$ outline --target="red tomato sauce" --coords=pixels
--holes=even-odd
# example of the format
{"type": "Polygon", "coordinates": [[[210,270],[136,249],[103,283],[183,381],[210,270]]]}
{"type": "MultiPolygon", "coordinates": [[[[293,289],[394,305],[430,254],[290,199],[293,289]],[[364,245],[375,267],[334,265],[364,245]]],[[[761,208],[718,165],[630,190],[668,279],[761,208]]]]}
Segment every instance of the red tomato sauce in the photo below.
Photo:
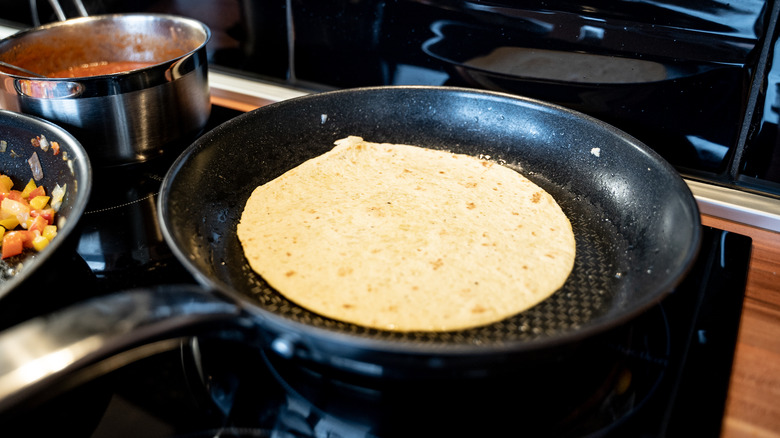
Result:
{"type": "Polygon", "coordinates": [[[52,78],[70,78],[85,77],[111,74],[129,71],[154,65],[156,63],[150,62],[119,61],[115,62],[109,62],[93,63],[79,66],[71,67],[67,69],[49,73],[45,76],[52,78]]]}

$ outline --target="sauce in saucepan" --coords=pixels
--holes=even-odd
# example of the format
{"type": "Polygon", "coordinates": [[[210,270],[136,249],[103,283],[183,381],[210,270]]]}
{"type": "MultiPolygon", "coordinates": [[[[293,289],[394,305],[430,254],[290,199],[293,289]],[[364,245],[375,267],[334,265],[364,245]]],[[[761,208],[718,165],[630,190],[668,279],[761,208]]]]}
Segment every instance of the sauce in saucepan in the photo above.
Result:
{"type": "Polygon", "coordinates": [[[68,69],[52,72],[45,75],[51,78],[69,78],[86,77],[112,74],[134,70],[154,65],[156,63],[150,62],[118,61],[113,62],[108,62],[92,63],[78,66],[70,67],[68,69]]]}

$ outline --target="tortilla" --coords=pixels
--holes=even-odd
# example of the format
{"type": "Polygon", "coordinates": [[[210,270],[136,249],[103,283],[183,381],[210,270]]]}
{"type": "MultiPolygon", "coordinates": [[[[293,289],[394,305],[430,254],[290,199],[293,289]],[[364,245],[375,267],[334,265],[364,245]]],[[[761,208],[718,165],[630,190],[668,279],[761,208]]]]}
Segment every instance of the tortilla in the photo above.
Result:
{"type": "Polygon", "coordinates": [[[514,170],[491,161],[464,155],[407,145],[369,143],[357,136],[338,140],[333,150],[307,161],[251,192],[236,231],[251,268],[281,294],[308,310],[333,319],[377,329],[396,331],[447,331],[470,328],[499,321],[527,309],[549,297],[564,284],[574,265],[575,241],[570,222],[552,196],[514,170]]]}
{"type": "Polygon", "coordinates": [[[468,66],[520,78],[529,78],[561,81],[575,83],[608,84],[622,84],[656,82],[668,79],[667,68],[661,63],[645,60],[602,55],[516,47],[499,47],[488,54],[465,61],[468,66]]]}

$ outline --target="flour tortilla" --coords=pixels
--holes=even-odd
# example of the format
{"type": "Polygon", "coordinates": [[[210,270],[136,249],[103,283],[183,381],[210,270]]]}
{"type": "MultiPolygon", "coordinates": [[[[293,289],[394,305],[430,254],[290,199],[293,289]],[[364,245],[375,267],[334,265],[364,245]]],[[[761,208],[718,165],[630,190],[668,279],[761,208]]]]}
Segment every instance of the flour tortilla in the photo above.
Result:
{"type": "Polygon", "coordinates": [[[575,241],[569,220],[548,193],[515,171],[498,163],[464,155],[406,145],[369,143],[357,136],[338,140],[334,149],[306,162],[254,190],[246,204],[237,231],[250,266],[277,291],[304,308],[330,318],[382,330],[401,331],[447,331],[470,328],[499,321],[531,307],[550,296],[563,285],[574,265],[575,241]]]}

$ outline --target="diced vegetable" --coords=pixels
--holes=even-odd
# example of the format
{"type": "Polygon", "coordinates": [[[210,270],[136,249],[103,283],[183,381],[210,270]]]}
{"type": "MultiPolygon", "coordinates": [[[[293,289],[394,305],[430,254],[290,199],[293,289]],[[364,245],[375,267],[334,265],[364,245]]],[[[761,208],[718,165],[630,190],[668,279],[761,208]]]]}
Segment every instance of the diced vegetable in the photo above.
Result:
{"type": "Polygon", "coordinates": [[[51,207],[55,210],[53,211],[58,211],[63,201],[64,196],[66,191],[67,184],[61,186],[57,183],[51,193],[51,207]]]}
{"type": "Polygon", "coordinates": [[[65,191],[65,187],[56,186],[52,192],[52,196],[47,196],[44,188],[37,185],[34,179],[30,179],[21,191],[14,189],[12,179],[5,175],[0,175],[0,225],[4,228],[1,242],[2,246],[0,255],[3,259],[21,254],[27,248],[37,251],[43,250],[57,234],[58,229],[54,223],[55,213],[61,204],[65,191]],[[57,204],[56,209],[53,204],[56,199],[57,204]]]}
{"type": "Polygon", "coordinates": [[[44,227],[44,229],[42,235],[44,237],[50,241],[57,235],[57,226],[53,225],[48,225],[44,227]]]}
{"type": "Polygon", "coordinates": [[[40,216],[44,217],[49,225],[54,225],[54,218],[55,212],[53,208],[49,207],[38,210],[31,210],[31,216],[40,216]]]}
{"type": "Polygon", "coordinates": [[[2,241],[2,252],[1,257],[4,259],[16,255],[20,254],[23,250],[23,239],[20,233],[16,231],[9,231],[4,234],[2,241]]]}
{"type": "Polygon", "coordinates": [[[49,202],[50,197],[43,195],[38,196],[30,198],[29,203],[33,210],[40,210],[45,209],[49,202]]]}
{"type": "Polygon", "coordinates": [[[15,216],[14,216],[4,219],[0,219],[0,226],[1,226],[7,230],[12,230],[19,226],[19,222],[15,216]]]}
{"type": "Polygon", "coordinates": [[[48,224],[47,220],[41,216],[37,216],[35,217],[31,217],[28,223],[27,229],[30,231],[38,232],[39,234],[43,234],[44,229],[48,224]]]}
{"type": "Polygon", "coordinates": [[[20,224],[25,224],[30,215],[30,205],[22,200],[16,200],[9,198],[4,198],[0,204],[0,218],[7,218],[13,216],[15,216],[20,224]]]}
{"type": "Polygon", "coordinates": [[[25,198],[29,198],[30,193],[37,188],[37,186],[34,180],[34,179],[31,178],[26,185],[22,191],[22,197],[25,198]]]}
{"type": "Polygon", "coordinates": [[[13,182],[9,176],[5,175],[0,175],[0,193],[7,193],[11,190],[13,186],[13,182]]]}
{"type": "Polygon", "coordinates": [[[44,196],[46,195],[45,190],[42,186],[38,186],[29,191],[27,195],[28,200],[32,200],[36,197],[40,196],[44,196]]]}
{"type": "Polygon", "coordinates": [[[33,247],[36,251],[41,251],[50,243],[49,239],[48,239],[41,235],[36,235],[33,239],[32,243],[33,247]]]}

